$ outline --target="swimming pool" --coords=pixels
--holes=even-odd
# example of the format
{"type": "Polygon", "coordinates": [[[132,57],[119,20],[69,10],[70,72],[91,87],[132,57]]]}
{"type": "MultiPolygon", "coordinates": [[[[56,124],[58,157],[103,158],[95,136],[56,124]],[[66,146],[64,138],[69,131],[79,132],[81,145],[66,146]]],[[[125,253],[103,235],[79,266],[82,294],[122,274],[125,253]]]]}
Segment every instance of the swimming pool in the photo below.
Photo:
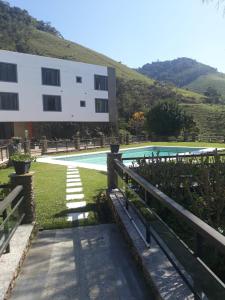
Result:
{"type": "MultiPolygon", "coordinates": [[[[145,147],[133,148],[119,151],[122,153],[122,157],[126,158],[150,156],[154,155],[155,157],[158,153],[159,156],[172,156],[181,153],[198,153],[208,151],[210,150],[206,148],[186,147],[160,147],[155,146],[151,147],[145,147]]],[[[63,156],[55,158],[55,160],[57,160],[76,163],[79,166],[84,166],[84,167],[88,165],[91,167],[92,166],[102,166],[106,167],[107,156],[107,152],[97,152],[99,153],[88,154],[63,156]]],[[[131,163],[131,161],[127,161],[126,163],[131,163]]]]}

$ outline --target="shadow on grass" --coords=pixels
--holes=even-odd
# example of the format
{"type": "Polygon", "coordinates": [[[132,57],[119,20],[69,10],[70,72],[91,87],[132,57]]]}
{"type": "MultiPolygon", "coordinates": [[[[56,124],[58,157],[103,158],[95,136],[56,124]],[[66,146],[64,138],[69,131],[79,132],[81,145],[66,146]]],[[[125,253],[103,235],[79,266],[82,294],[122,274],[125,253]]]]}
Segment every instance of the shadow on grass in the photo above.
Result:
{"type": "MultiPolygon", "coordinates": [[[[110,208],[107,199],[105,192],[104,193],[101,189],[97,195],[93,197],[93,203],[87,203],[85,207],[76,208],[72,209],[65,209],[54,215],[54,218],[60,218],[65,217],[70,213],[83,213],[88,212],[92,214],[91,223],[100,224],[113,223],[113,219],[112,217],[110,208]]],[[[76,220],[78,221],[73,221],[73,226],[76,226],[77,224],[81,225],[86,222],[84,221],[86,220],[76,220]]]]}

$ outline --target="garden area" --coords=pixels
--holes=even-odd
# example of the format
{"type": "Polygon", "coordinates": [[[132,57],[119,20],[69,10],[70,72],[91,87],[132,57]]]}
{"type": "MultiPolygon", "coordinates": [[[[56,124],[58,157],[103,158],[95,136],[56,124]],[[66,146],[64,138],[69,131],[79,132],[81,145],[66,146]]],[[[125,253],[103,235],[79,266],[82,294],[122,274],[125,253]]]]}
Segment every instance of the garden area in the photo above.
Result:
{"type": "MultiPolygon", "coordinates": [[[[82,181],[86,204],[88,205],[84,208],[90,212],[87,219],[74,222],[68,222],[66,218],[66,214],[69,210],[66,206],[66,166],[55,165],[33,162],[31,169],[34,173],[34,189],[36,208],[36,220],[39,228],[44,229],[63,228],[82,225],[92,225],[107,222],[106,218],[103,218],[102,213],[101,213],[104,206],[104,197],[100,195],[106,190],[106,174],[98,171],[86,169],[79,169],[80,175],[82,181]]],[[[8,176],[15,171],[12,167],[0,169],[0,183],[7,183],[9,180],[8,176]]]]}

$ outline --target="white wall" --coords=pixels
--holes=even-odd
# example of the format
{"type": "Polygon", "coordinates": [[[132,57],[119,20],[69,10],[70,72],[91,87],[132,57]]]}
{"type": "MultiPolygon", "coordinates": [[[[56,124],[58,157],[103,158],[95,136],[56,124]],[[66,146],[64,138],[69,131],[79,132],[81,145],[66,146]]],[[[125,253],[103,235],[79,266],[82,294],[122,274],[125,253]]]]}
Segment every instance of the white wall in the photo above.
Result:
{"type": "Polygon", "coordinates": [[[19,111],[10,111],[0,110],[0,122],[47,121],[92,122],[109,122],[109,113],[95,113],[95,98],[104,98],[108,99],[108,91],[98,91],[94,89],[94,74],[104,75],[107,76],[107,67],[65,60],[13,52],[0,50],[0,62],[17,63],[18,83],[0,82],[0,92],[15,92],[19,94],[19,111]],[[60,69],[60,76],[61,86],[59,87],[42,85],[42,76],[41,67],[60,69]],[[62,112],[43,112],[42,94],[53,95],[61,95],[62,112]],[[82,83],[76,83],[76,76],[82,76],[82,83]],[[80,100],[86,100],[86,107],[80,107],[80,100]]]}

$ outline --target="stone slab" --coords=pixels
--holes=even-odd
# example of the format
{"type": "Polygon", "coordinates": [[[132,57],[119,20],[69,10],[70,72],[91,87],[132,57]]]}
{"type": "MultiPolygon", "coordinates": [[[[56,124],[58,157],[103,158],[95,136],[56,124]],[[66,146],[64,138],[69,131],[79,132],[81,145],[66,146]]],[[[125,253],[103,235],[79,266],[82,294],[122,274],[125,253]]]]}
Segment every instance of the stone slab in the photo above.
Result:
{"type": "Polygon", "coordinates": [[[16,300],[105,300],[151,300],[153,299],[148,289],[140,272],[129,254],[129,250],[115,224],[104,224],[104,225],[81,227],[59,230],[52,230],[40,232],[30,251],[23,268],[21,274],[17,280],[11,299],[16,300]]]}
{"type": "Polygon", "coordinates": [[[67,208],[70,209],[74,209],[81,208],[86,206],[86,201],[80,201],[78,202],[70,202],[66,203],[67,208]]]}
{"type": "Polygon", "coordinates": [[[80,175],[74,174],[72,175],[67,175],[67,179],[76,178],[80,178],[80,175]]]}
{"type": "Polygon", "coordinates": [[[74,188],[66,188],[66,192],[67,194],[72,193],[80,193],[84,190],[83,189],[82,187],[76,187],[74,188]]]}
{"type": "Polygon", "coordinates": [[[14,277],[17,273],[17,270],[21,262],[29,244],[29,240],[31,236],[34,226],[35,225],[22,225],[17,228],[17,229],[11,241],[10,246],[11,248],[10,253],[4,254],[0,257],[0,300],[6,299],[5,298],[5,296],[9,288],[14,277]]]}
{"type": "Polygon", "coordinates": [[[66,186],[67,188],[79,186],[82,186],[82,183],[80,182],[67,182],[66,186]]]}
{"type": "Polygon", "coordinates": [[[68,213],[67,216],[67,221],[71,222],[74,221],[86,219],[88,218],[89,212],[77,212],[75,213],[68,213]]]}
{"type": "Polygon", "coordinates": [[[79,171],[69,171],[68,169],[67,174],[68,175],[79,174],[79,171]]]}
{"type": "Polygon", "coordinates": [[[72,200],[79,200],[84,199],[84,194],[68,194],[67,196],[66,194],[66,199],[67,201],[72,200]]]}
{"type": "Polygon", "coordinates": [[[81,179],[79,178],[70,178],[66,180],[67,183],[74,182],[81,182],[81,179]]]}

